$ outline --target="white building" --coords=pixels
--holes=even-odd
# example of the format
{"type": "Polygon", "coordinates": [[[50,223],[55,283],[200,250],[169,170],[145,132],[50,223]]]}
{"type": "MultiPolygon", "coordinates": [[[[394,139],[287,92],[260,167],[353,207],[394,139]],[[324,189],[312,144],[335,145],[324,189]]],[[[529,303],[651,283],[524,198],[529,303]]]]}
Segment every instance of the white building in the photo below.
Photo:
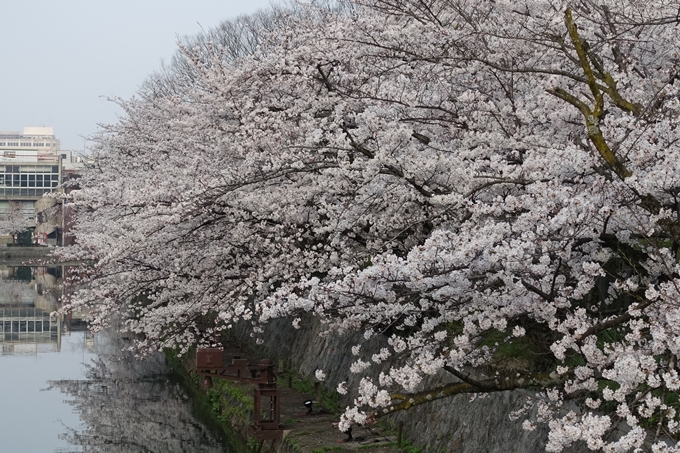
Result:
{"type": "MultiPolygon", "coordinates": [[[[15,209],[20,208],[24,218],[39,228],[34,232],[42,237],[53,233],[58,226],[50,222],[38,225],[46,219],[41,220],[39,211],[57,203],[54,199],[42,199],[43,195],[60,190],[63,164],[71,161],[71,151],[60,150],[60,141],[56,138],[52,127],[25,127],[22,132],[0,132],[0,217],[6,216],[15,209]]],[[[0,244],[8,240],[0,237],[0,244]]]]}
{"type": "MultiPolygon", "coordinates": [[[[0,132],[0,201],[12,200],[16,201],[31,200],[35,201],[47,193],[56,191],[61,182],[62,155],[59,140],[55,138],[53,128],[49,127],[25,127],[23,133],[13,132],[0,132]]],[[[70,159],[70,152],[66,155],[70,159]]]]}
{"type": "Polygon", "coordinates": [[[22,133],[10,131],[11,132],[0,132],[0,150],[7,151],[33,150],[42,151],[55,154],[60,150],[60,142],[54,135],[54,131],[52,127],[25,127],[22,133]]]}

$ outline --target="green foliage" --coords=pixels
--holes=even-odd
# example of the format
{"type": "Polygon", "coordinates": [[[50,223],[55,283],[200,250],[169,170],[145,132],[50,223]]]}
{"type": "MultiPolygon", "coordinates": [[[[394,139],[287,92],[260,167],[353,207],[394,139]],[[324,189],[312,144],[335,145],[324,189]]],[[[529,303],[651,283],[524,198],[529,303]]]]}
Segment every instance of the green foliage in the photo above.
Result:
{"type": "Polygon", "coordinates": [[[363,264],[361,266],[362,269],[365,269],[371,267],[373,264],[370,256],[367,256],[363,264]]]}
{"type": "MultiPolygon", "coordinates": [[[[408,440],[402,438],[401,448],[396,441],[386,444],[381,444],[380,447],[391,447],[400,448],[401,451],[405,453],[420,453],[424,450],[424,446],[415,446],[408,440]]],[[[395,436],[397,432],[397,426],[394,422],[378,419],[376,426],[384,433],[388,433],[395,436]]],[[[358,448],[361,450],[375,448],[375,445],[367,445],[358,448]]]]}
{"type": "MultiPolygon", "coordinates": [[[[663,404],[676,410],[676,416],[674,417],[676,421],[680,419],[680,411],[679,396],[677,392],[671,392],[665,389],[645,387],[646,392],[647,390],[654,397],[660,398],[663,404]]],[[[663,417],[658,408],[651,417],[642,419],[640,423],[644,428],[651,430],[656,429],[660,421],[664,422],[668,420],[668,416],[665,410],[663,413],[663,417]]],[[[677,441],[679,437],[676,435],[671,437],[677,441]]]]}
{"type": "Polygon", "coordinates": [[[492,367],[504,370],[513,370],[517,369],[530,370],[534,370],[545,367],[541,362],[545,361],[545,355],[538,343],[535,339],[528,336],[514,337],[511,333],[511,328],[501,331],[494,329],[485,332],[479,343],[479,347],[487,347],[494,350],[493,354],[492,367]]]}
{"type": "Polygon", "coordinates": [[[602,331],[597,334],[597,343],[598,348],[603,349],[605,344],[610,344],[619,343],[625,341],[625,336],[628,332],[628,330],[622,326],[618,326],[602,331]]]}
{"type": "Polygon", "coordinates": [[[401,450],[405,453],[422,453],[424,447],[420,447],[414,446],[411,442],[407,440],[403,440],[402,443],[401,450]]]}
{"type": "Polygon", "coordinates": [[[257,452],[261,450],[261,446],[262,446],[261,442],[256,439],[252,438],[248,439],[247,445],[250,451],[253,452],[257,452]]]}
{"type": "MultiPolygon", "coordinates": [[[[292,379],[292,388],[301,393],[314,397],[315,390],[313,381],[299,376],[290,372],[285,372],[278,375],[278,385],[286,385],[289,377],[292,379]]],[[[333,414],[338,414],[340,410],[340,396],[337,392],[328,390],[321,384],[321,391],[319,404],[326,412],[333,414]]]]}
{"type": "MultiPolygon", "coordinates": [[[[196,419],[208,427],[220,437],[224,439],[225,444],[231,445],[230,451],[237,453],[243,453],[251,451],[243,440],[236,436],[229,421],[229,417],[236,414],[223,411],[227,405],[220,396],[219,391],[213,388],[203,392],[200,385],[201,377],[189,372],[193,363],[187,358],[194,355],[190,353],[180,358],[175,350],[167,349],[163,351],[168,362],[173,369],[175,377],[190,396],[192,403],[192,413],[196,419]]],[[[243,413],[237,415],[244,417],[248,417],[243,413]]]]}
{"type": "Polygon", "coordinates": [[[357,448],[357,450],[363,451],[364,450],[368,450],[380,447],[380,448],[384,447],[388,448],[396,446],[396,442],[389,442],[391,443],[383,444],[379,444],[379,446],[373,445],[362,445],[357,448]]]}
{"type": "Polygon", "coordinates": [[[225,380],[217,380],[218,382],[214,385],[213,389],[217,389],[227,396],[231,399],[252,410],[254,401],[253,400],[253,395],[252,388],[249,386],[243,385],[225,380]]]}
{"type": "Polygon", "coordinates": [[[248,420],[253,409],[253,398],[252,394],[245,391],[243,386],[224,380],[214,379],[212,388],[208,389],[206,393],[211,405],[211,409],[217,419],[226,424],[232,424],[233,422],[242,423],[248,420]]]}
{"type": "MultiPolygon", "coordinates": [[[[425,447],[421,446],[414,446],[410,441],[406,440],[402,440],[402,444],[399,448],[397,441],[384,444],[380,444],[379,446],[373,445],[364,445],[357,448],[357,450],[369,450],[375,448],[396,448],[400,449],[403,453],[422,453],[425,447]]],[[[330,448],[330,450],[334,450],[336,448],[330,448]]]]}
{"type": "Polygon", "coordinates": [[[27,247],[29,247],[33,245],[32,236],[32,231],[28,230],[24,230],[24,231],[19,232],[16,234],[17,240],[17,245],[23,247],[29,246],[27,247]]]}
{"type": "Polygon", "coordinates": [[[299,443],[298,440],[289,436],[289,437],[286,438],[286,442],[288,446],[292,448],[292,450],[297,452],[301,452],[301,448],[299,443]]]}
{"type": "Polygon", "coordinates": [[[564,363],[564,366],[572,367],[583,366],[586,364],[585,360],[581,354],[576,352],[572,350],[566,352],[564,363]]]}

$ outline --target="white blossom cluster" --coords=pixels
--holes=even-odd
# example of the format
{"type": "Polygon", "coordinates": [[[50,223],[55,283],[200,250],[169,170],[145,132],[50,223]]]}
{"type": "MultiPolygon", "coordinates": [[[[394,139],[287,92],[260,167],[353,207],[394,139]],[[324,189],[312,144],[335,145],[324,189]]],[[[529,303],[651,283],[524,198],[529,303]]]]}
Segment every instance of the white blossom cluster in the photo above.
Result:
{"type": "Polygon", "coordinates": [[[539,387],[544,397],[537,420],[523,420],[526,430],[546,422],[550,428],[547,451],[559,451],[574,444],[596,451],[675,451],[670,441],[677,432],[678,355],[680,351],[680,97],[680,37],[677,0],[643,2],[540,0],[455,1],[369,0],[329,8],[308,4],[251,18],[247,39],[239,40],[235,21],[183,43],[172,65],[150,78],[133,99],[117,101],[126,113],[118,123],[105,127],[98,138],[97,167],[83,176],[70,201],[76,209],[76,245],[61,251],[61,258],[87,262],[70,280],[83,287],[71,295],[71,309],[88,309],[94,326],[105,326],[114,313],[128,315],[127,329],[139,335],[139,351],[208,344],[236,322],[260,323],[289,316],[295,328],[305,329],[304,315],[320,318],[330,335],[358,331],[366,341],[346,352],[354,358],[349,372],[367,376],[375,365],[388,366],[378,379],[362,378],[355,402],[343,415],[340,430],[365,421],[369,412],[388,411],[424,391],[424,377],[446,369],[470,385],[464,391],[477,394],[506,389],[539,387]],[[566,412],[564,400],[572,400],[583,410],[566,412]]]}

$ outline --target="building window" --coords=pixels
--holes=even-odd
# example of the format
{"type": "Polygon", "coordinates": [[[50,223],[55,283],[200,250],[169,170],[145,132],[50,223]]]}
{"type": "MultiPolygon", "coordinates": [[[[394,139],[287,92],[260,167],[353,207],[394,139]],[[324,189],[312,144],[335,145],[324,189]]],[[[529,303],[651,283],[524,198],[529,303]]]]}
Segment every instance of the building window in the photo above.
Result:
{"type": "Polygon", "coordinates": [[[28,147],[32,146],[31,145],[31,143],[29,142],[21,142],[21,146],[28,147]]]}

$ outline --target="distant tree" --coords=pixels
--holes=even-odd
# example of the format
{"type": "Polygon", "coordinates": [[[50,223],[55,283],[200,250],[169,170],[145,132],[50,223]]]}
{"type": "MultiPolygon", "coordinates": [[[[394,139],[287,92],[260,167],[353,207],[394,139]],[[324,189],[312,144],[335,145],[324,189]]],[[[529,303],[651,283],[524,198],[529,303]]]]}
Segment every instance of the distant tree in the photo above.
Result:
{"type": "Polygon", "coordinates": [[[166,74],[174,89],[163,91],[147,84],[134,99],[120,102],[127,115],[99,136],[98,170],[84,176],[72,200],[79,205],[78,245],[63,252],[65,258],[95,260],[81,275],[88,288],[75,296],[73,307],[90,307],[96,325],[105,325],[113,312],[130,316],[127,328],[145,336],[138,346],[144,350],[214,341],[214,335],[242,319],[257,324],[273,318],[309,313],[320,318],[332,333],[359,330],[367,338],[382,336],[384,344],[377,350],[358,349],[351,373],[367,372],[372,363],[391,362],[390,372],[362,380],[355,406],[344,414],[340,429],[365,420],[370,412],[385,413],[459,393],[486,393],[527,387],[537,391],[538,420],[525,420],[526,430],[541,422],[551,426],[546,451],[560,451],[573,443],[600,451],[676,451],[660,440],[678,435],[680,306],[679,215],[680,176],[677,1],[638,2],[537,0],[521,3],[506,0],[369,0],[340,11],[309,6],[281,18],[252,51],[234,56],[213,43],[181,49],[181,60],[191,70],[166,74]],[[423,377],[444,369],[460,381],[439,389],[422,389],[423,377]],[[563,409],[566,399],[578,404],[580,412],[563,409]]]}

